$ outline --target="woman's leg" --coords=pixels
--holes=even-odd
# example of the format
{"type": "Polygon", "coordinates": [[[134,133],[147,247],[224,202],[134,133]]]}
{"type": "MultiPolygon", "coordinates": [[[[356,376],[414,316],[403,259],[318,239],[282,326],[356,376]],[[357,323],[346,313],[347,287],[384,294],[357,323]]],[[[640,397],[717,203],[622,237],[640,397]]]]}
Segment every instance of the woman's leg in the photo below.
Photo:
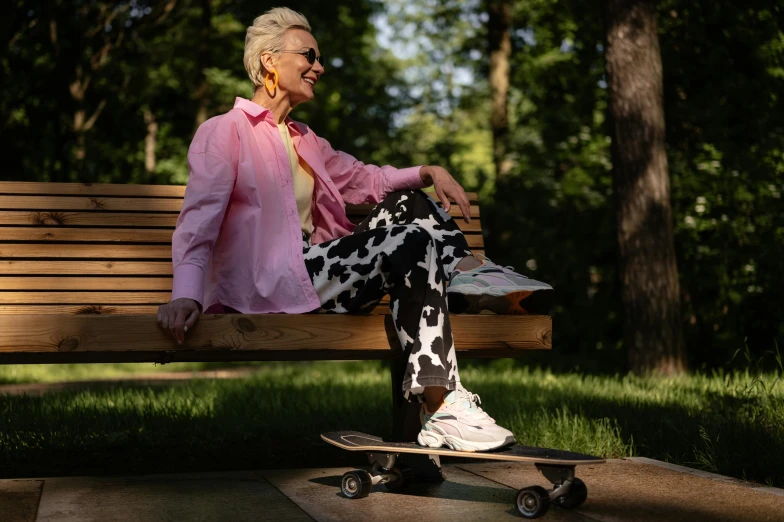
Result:
{"type": "Polygon", "coordinates": [[[409,400],[421,395],[428,386],[454,391],[459,383],[455,352],[446,304],[446,285],[442,263],[432,237],[423,227],[416,225],[397,225],[370,229],[304,249],[305,262],[324,311],[335,313],[355,313],[368,312],[374,308],[385,294],[389,294],[393,319],[400,342],[408,358],[402,391],[409,400]]]}
{"type": "Polygon", "coordinates": [[[355,229],[354,234],[384,226],[413,224],[421,226],[429,233],[436,243],[441,259],[445,277],[447,281],[460,262],[465,259],[464,266],[459,267],[468,269],[481,265],[480,260],[473,266],[467,266],[470,261],[475,259],[462,232],[452,217],[436,204],[434,200],[419,190],[404,190],[391,193],[373,209],[370,213],[355,229]]]}
{"type": "Polygon", "coordinates": [[[548,284],[528,278],[514,271],[513,267],[505,267],[497,265],[482,255],[473,256],[462,233],[457,224],[435,201],[420,190],[405,190],[392,193],[374,208],[368,216],[356,229],[354,233],[390,224],[417,224],[428,230],[435,241],[441,258],[448,289],[449,309],[454,313],[476,313],[485,310],[500,314],[548,313],[553,304],[553,288],[548,284]]]}

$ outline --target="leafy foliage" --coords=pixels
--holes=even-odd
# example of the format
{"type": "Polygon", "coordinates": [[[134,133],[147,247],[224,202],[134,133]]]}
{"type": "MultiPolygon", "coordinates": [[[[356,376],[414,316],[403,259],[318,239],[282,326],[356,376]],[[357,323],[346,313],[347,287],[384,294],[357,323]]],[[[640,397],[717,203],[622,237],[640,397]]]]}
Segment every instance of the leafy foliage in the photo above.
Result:
{"type": "MultiPolygon", "coordinates": [[[[492,163],[484,0],[408,1],[347,0],[338,3],[297,0],[288,5],[307,14],[328,64],[316,100],[294,113],[338,148],[377,163],[445,165],[465,186],[480,193],[488,253],[496,261],[553,284],[558,294],[554,318],[554,347],[584,368],[622,369],[621,308],[616,270],[616,231],[606,111],[603,14],[601,4],[574,0],[533,0],[512,3],[514,16],[510,99],[511,141],[515,166],[504,183],[496,183],[492,163]],[[406,52],[400,58],[379,43],[379,35],[406,52]]],[[[5,81],[0,100],[0,136],[6,180],[183,183],[187,180],[186,150],[194,132],[203,119],[229,110],[236,96],[250,97],[252,89],[241,64],[245,30],[255,17],[276,3],[239,0],[136,0],[79,2],[14,0],[6,9],[0,70],[5,81]],[[144,147],[147,139],[153,139],[154,159],[144,147]]],[[[784,339],[784,270],[784,213],[780,212],[784,182],[784,115],[780,101],[784,78],[784,23],[780,6],[754,0],[750,2],[666,0],[658,4],[669,164],[687,343],[692,367],[720,367],[746,341],[755,359],[784,339]]]]}

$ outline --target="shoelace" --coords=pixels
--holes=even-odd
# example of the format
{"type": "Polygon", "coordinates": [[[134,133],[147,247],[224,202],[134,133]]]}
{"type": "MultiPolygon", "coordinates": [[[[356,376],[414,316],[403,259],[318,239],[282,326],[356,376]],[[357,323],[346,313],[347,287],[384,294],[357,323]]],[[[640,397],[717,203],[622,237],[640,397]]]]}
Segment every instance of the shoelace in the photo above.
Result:
{"type": "Polygon", "coordinates": [[[462,399],[468,402],[469,404],[467,408],[460,408],[459,411],[473,408],[473,409],[477,410],[469,413],[470,417],[477,421],[484,421],[494,423],[494,419],[487,414],[479,405],[481,401],[480,395],[472,393],[465,389],[461,389],[462,394],[458,394],[458,399],[456,402],[460,401],[460,395],[462,395],[462,399]]]}

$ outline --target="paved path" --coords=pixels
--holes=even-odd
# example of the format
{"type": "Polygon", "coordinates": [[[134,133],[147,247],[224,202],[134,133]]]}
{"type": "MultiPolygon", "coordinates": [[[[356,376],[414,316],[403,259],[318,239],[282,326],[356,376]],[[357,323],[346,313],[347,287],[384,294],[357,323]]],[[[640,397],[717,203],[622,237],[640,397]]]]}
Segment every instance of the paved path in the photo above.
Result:
{"type": "MultiPolygon", "coordinates": [[[[340,477],[347,468],[248,471],[113,477],[73,477],[34,479],[0,480],[0,520],[6,522],[137,521],[141,522],[178,521],[362,521],[407,522],[417,520],[458,522],[520,520],[512,505],[517,488],[533,484],[549,485],[533,466],[496,462],[477,462],[469,464],[445,465],[446,482],[436,485],[414,485],[405,493],[391,493],[378,485],[366,499],[347,500],[339,492],[340,477]]],[[[643,459],[608,461],[605,465],[577,467],[577,474],[589,487],[589,500],[576,512],[554,508],[541,520],[614,522],[619,521],[784,521],[784,492],[643,459]]]]}

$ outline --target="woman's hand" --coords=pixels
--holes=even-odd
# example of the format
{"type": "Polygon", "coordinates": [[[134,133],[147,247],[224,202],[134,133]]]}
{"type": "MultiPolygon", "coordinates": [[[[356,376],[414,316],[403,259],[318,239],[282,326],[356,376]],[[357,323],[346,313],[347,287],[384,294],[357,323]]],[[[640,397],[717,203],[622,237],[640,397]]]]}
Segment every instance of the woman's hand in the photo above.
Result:
{"type": "Polygon", "coordinates": [[[188,298],[180,298],[168,303],[160,306],[157,313],[157,324],[168,331],[181,346],[184,340],[185,330],[193,328],[200,314],[199,305],[195,300],[188,298]]]}
{"type": "Polygon", "coordinates": [[[465,222],[470,224],[470,205],[464,190],[460,184],[443,168],[438,166],[423,166],[420,171],[420,177],[426,184],[434,186],[437,195],[442,204],[445,211],[449,213],[450,207],[449,198],[452,198],[461,210],[465,222]]]}

